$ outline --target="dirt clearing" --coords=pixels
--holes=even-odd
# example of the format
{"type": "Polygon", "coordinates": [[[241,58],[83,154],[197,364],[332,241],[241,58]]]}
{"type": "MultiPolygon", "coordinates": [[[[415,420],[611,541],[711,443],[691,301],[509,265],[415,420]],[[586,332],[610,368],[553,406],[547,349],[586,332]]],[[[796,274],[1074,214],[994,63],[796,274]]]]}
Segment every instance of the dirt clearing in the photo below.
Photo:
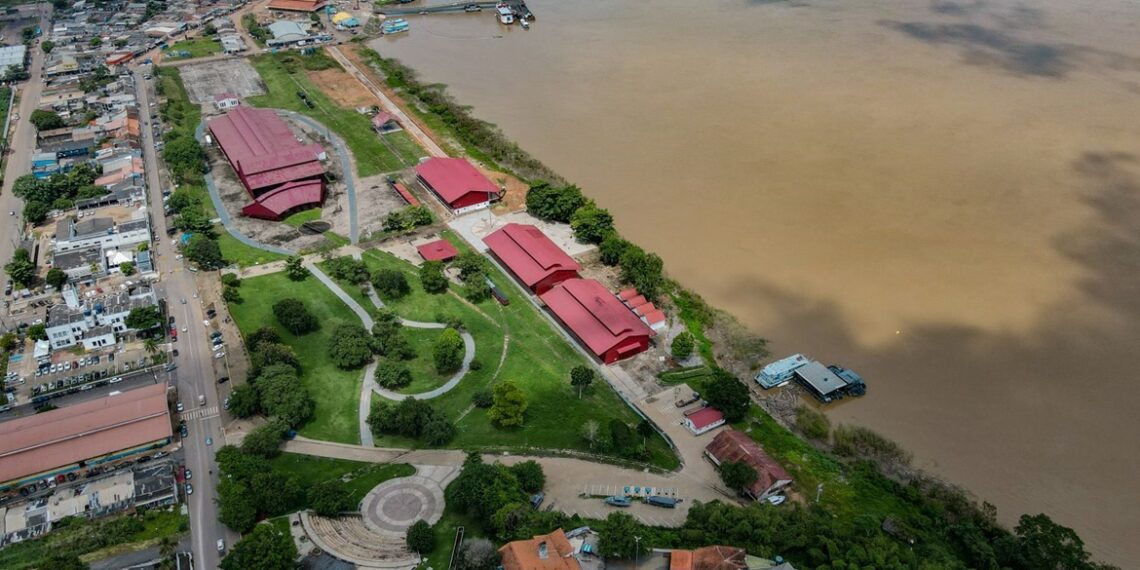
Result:
{"type": "Polygon", "coordinates": [[[356,79],[344,71],[337,69],[328,69],[317,71],[305,71],[306,76],[319,86],[326,95],[340,106],[355,109],[361,107],[369,107],[380,104],[378,100],[356,79]]]}

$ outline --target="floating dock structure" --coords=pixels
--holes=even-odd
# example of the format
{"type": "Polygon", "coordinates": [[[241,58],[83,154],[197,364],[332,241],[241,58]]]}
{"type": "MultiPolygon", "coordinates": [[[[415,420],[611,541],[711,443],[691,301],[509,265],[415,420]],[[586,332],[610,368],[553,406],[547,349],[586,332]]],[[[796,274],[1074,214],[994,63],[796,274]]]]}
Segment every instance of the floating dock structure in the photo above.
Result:
{"type": "Polygon", "coordinates": [[[782,386],[788,383],[793,379],[795,370],[811,362],[807,357],[802,354],[795,354],[767,365],[756,375],[755,379],[764,389],[770,389],[782,386]]]}
{"type": "Polygon", "coordinates": [[[508,9],[516,21],[523,22],[531,22],[537,19],[523,0],[507,0],[502,2],[496,1],[458,2],[428,6],[374,6],[374,12],[387,16],[423,15],[441,13],[453,13],[476,12],[486,10],[498,15],[498,8],[502,5],[508,9]]]}
{"type": "Polygon", "coordinates": [[[812,361],[794,370],[794,378],[822,403],[828,403],[841,399],[845,396],[862,396],[865,392],[865,385],[861,377],[853,372],[838,366],[825,366],[817,361],[812,361]]]}

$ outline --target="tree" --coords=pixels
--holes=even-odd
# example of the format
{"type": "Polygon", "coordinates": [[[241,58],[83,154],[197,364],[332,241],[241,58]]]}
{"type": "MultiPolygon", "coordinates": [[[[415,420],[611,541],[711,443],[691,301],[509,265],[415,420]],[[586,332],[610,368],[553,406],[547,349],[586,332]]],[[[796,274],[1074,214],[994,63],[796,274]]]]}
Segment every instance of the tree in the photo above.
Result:
{"type": "Polygon", "coordinates": [[[88,41],[88,45],[91,47],[98,47],[103,44],[102,43],[102,39],[99,37],[93,37],[88,41]]]}
{"type": "Polygon", "coordinates": [[[663,270],[663,260],[655,254],[645,252],[639,247],[630,245],[620,258],[621,278],[623,282],[631,284],[642,294],[648,298],[652,299],[657,297],[664,281],[663,270]]]}
{"type": "Polygon", "coordinates": [[[499,567],[500,559],[497,551],[489,540],[482,538],[475,538],[463,541],[457,560],[457,570],[494,570],[499,567]]]}
{"type": "Polygon", "coordinates": [[[595,378],[595,373],[593,369],[584,365],[577,365],[572,368],[570,373],[571,381],[571,385],[578,388],[579,397],[581,400],[582,391],[591,385],[595,378]]]}
{"type": "Polygon", "coordinates": [[[735,422],[744,418],[751,402],[748,388],[730,373],[722,369],[716,368],[712,380],[708,382],[704,396],[709,405],[721,411],[728,422],[735,422]]]}
{"type": "Polygon", "coordinates": [[[485,270],[487,266],[486,258],[479,254],[474,252],[465,252],[456,257],[452,264],[453,267],[459,271],[460,280],[468,281],[473,276],[477,274],[481,277],[485,274],[485,270]]]}
{"type": "Polygon", "coordinates": [[[545,475],[540,464],[533,460],[529,460],[510,466],[508,469],[517,479],[521,488],[528,493],[537,493],[543,489],[545,482],[545,475]]]}
{"type": "Polygon", "coordinates": [[[89,570],[89,565],[84,562],[76,554],[60,550],[50,553],[47,558],[40,567],[45,569],[58,570],[89,570]]]}
{"type": "Polygon", "coordinates": [[[528,406],[525,395],[516,383],[509,381],[503,381],[495,386],[493,390],[493,403],[488,413],[488,419],[503,427],[521,426],[524,422],[525,412],[528,406]]]}
{"type": "Polygon", "coordinates": [[[225,265],[220,248],[217,242],[206,235],[199,233],[193,234],[184,248],[184,254],[189,260],[197,264],[199,268],[207,270],[216,269],[225,265]]]}
{"type": "Polygon", "coordinates": [[[371,277],[371,283],[376,290],[379,296],[387,300],[393,300],[402,297],[410,292],[410,287],[404,274],[402,271],[391,269],[378,269],[371,277]]]}
{"type": "Polygon", "coordinates": [[[235,274],[231,273],[224,273],[221,277],[221,281],[223,285],[233,287],[240,287],[242,282],[240,278],[235,274]]]}
{"type": "Polygon", "coordinates": [[[443,272],[443,264],[438,261],[427,261],[420,267],[419,274],[423,291],[433,294],[438,294],[446,292],[448,288],[448,281],[443,272]]]}
{"type": "Polygon", "coordinates": [[[181,136],[167,141],[162,152],[164,160],[177,181],[181,183],[191,182],[198,178],[204,169],[206,156],[200,144],[192,136],[181,136]]]}
{"type": "Polygon", "coordinates": [[[141,331],[146,331],[160,327],[164,322],[162,313],[157,305],[149,305],[132,308],[123,322],[128,328],[141,331]]]}
{"type": "Polygon", "coordinates": [[[42,50],[45,54],[51,52],[54,48],[55,44],[50,40],[45,40],[40,44],[42,50]]]}
{"type": "Polygon", "coordinates": [[[480,270],[469,274],[463,285],[463,296],[470,301],[474,303],[478,303],[490,298],[490,287],[484,274],[480,270]]]}
{"type": "Polygon", "coordinates": [[[642,419],[637,425],[637,433],[643,437],[643,443],[649,438],[653,436],[656,430],[654,428],[653,424],[647,419],[642,419]]]}
{"type": "Polygon", "coordinates": [[[29,327],[27,331],[27,337],[32,340],[47,340],[46,327],[43,323],[39,324],[34,324],[29,327]]]}
{"type": "Polygon", "coordinates": [[[529,189],[526,198],[527,211],[540,219],[565,223],[569,222],[575,211],[585,205],[586,201],[579,188],[575,185],[560,187],[554,187],[544,182],[540,182],[529,189]]]}
{"type": "Polygon", "coordinates": [[[602,263],[609,266],[613,266],[619,264],[622,257],[632,244],[619,236],[615,233],[611,233],[610,235],[606,236],[599,245],[599,256],[602,263]]]}
{"type": "Polygon", "coordinates": [[[738,492],[742,492],[750,487],[757,481],[758,475],[755,469],[751,466],[743,462],[725,461],[721,463],[718,469],[721,479],[727,488],[738,492]]]}
{"type": "Polygon", "coordinates": [[[182,186],[173,192],[166,200],[166,206],[177,213],[182,211],[190,207],[199,205],[199,201],[193,193],[190,186],[182,186]]]}
{"type": "Polygon", "coordinates": [[[647,529],[639,522],[630,515],[620,512],[611,512],[598,530],[599,538],[599,548],[602,555],[608,558],[627,559],[633,559],[639,552],[645,552],[649,547],[646,541],[638,542],[638,537],[644,537],[647,529]]]}
{"type": "Polygon", "coordinates": [[[421,431],[421,435],[424,441],[430,445],[437,446],[441,446],[451,441],[457,434],[457,429],[451,421],[438,416],[426,423],[421,431]]]}
{"type": "Polygon", "coordinates": [[[273,364],[265,367],[257,378],[255,384],[259,399],[261,409],[272,418],[277,419],[292,427],[299,427],[312,416],[314,404],[308,392],[299,379],[294,368],[286,364],[273,364]]]}
{"type": "Polygon", "coordinates": [[[30,201],[25,203],[22,216],[25,222],[33,225],[37,225],[42,223],[46,220],[51,208],[47,203],[36,201],[30,201]]]}
{"type": "Polygon", "coordinates": [[[373,354],[371,336],[360,324],[341,324],[336,327],[331,335],[328,351],[332,362],[340,368],[348,370],[359,368],[371,360],[373,354]]]}
{"type": "Polygon", "coordinates": [[[157,339],[153,337],[147,337],[144,342],[144,351],[149,354],[153,354],[157,353],[159,348],[157,339]]]}
{"type": "Polygon", "coordinates": [[[274,303],[272,310],[279,324],[294,335],[303,335],[319,329],[320,325],[319,321],[307,308],[303,302],[295,298],[285,298],[274,303]]]}
{"type": "Polygon", "coordinates": [[[237,287],[226,285],[223,289],[222,297],[225,302],[232,304],[241,304],[243,301],[240,291],[237,287]]]}
{"type": "Polygon", "coordinates": [[[612,215],[607,210],[600,208],[593,204],[588,204],[579,208],[571,217],[570,224],[578,241],[585,243],[600,243],[614,231],[612,215]]]}
{"type": "Polygon", "coordinates": [[[270,459],[280,454],[280,446],[288,426],[282,421],[274,419],[263,425],[256,427],[247,434],[242,442],[241,451],[248,454],[270,459]]]}
{"type": "Polygon", "coordinates": [[[406,532],[406,541],[408,548],[422,555],[432,552],[435,548],[435,540],[434,531],[429,523],[423,520],[418,520],[410,526],[406,532]]]}
{"type": "Polygon", "coordinates": [[[121,273],[125,276],[130,276],[134,274],[136,270],[134,262],[124,262],[119,265],[119,269],[121,273]]]}
{"type": "Polygon", "coordinates": [[[397,389],[402,388],[410,384],[412,380],[412,376],[407,367],[389,360],[383,360],[378,363],[375,373],[375,381],[382,387],[390,389],[397,389]]]}
{"type": "Polygon", "coordinates": [[[673,339],[671,346],[671,352],[674,358],[679,361],[683,361],[689,358],[693,351],[695,345],[695,341],[693,335],[687,332],[682,332],[673,339]]]}
{"type": "Polygon", "coordinates": [[[593,449],[599,440],[600,430],[600,424],[595,420],[588,420],[582,425],[581,432],[582,437],[590,444],[590,448],[593,449]]]}
{"type": "Polygon", "coordinates": [[[35,278],[35,264],[32,260],[30,254],[27,249],[19,248],[13,252],[12,260],[4,266],[5,271],[14,283],[26,287],[33,283],[35,278]]]}
{"type": "Polygon", "coordinates": [[[258,345],[262,343],[280,343],[281,339],[276,329],[270,326],[262,326],[255,330],[246,337],[246,341],[247,345],[252,352],[258,350],[258,345]]]}
{"type": "Polygon", "coordinates": [[[446,328],[436,340],[433,347],[433,358],[437,372],[441,374],[452,374],[461,368],[464,355],[464,342],[456,329],[446,328]]]}
{"type": "Polygon", "coordinates": [[[310,508],[320,516],[330,517],[353,508],[352,498],[346,486],[338,480],[328,480],[316,484],[309,488],[307,497],[310,508]]]}
{"type": "Polygon", "coordinates": [[[11,352],[20,346],[20,342],[16,334],[11,331],[0,336],[0,352],[11,352]]]}
{"type": "Polygon", "coordinates": [[[1090,564],[1090,554],[1085,550],[1083,540],[1070,528],[1057,524],[1044,514],[1032,515],[1025,514],[1021,516],[1014,530],[1017,562],[1024,568],[1041,569],[1076,570],[1092,569],[1098,567],[1090,564]]]}
{"type": "Polygon", "coordinates": [[[349,256],[341,256],[329,260],[326,262],[328,274],[336,279],[343,280],[353,284],[363,284],[369,280],[369,274],[366,264],[361,260],[357,260],[349,256]]]}
{"type": "Polygon", "coordinates": [[[258,412],[258,398],[257,393],[253,386],[247,383],[236,386],[231,393],[229,397],[230,403],[229,411],[236,416],[240,418],[250,417],[258,412]]]}
{"type": "Polygon", "coordinates": [[[174,218],[173,223],[174,226],[186,232],[207,237],[211,237],[213,232],[213,224],[200,204],[194,204],[180,210],[178,216],[174,218]]]}
{"type": "Polygon", "coordinates": [[[286,259],[286,273],[289,279],[296,281],[303,281],[309,274],[308,269],[304,267],[302,258],[298,256],[291,256],[286,259]]]}
{"type": "Polygon", "coordinates": [[[221,562],[221,570],[292,570],[296,568],[298,553],[295,545],[288,533],[279,531],[273,525],[263,524],[255,526],[253,531],[242,538],[221,562]]]}
{"type": "Polygon", "coordinates": [[[38,131],[42,131],[66,127],[66,123],[60,115],[52,111],[37,109],[29,116],[29,121],[38,131]]]}
{"type": "Polygon", "coordinates": [[[256,523],[257,509],[253,497],[248,488],[236,478],[231,479],[223,477],[218,487],[219,520],[228,527],[238,532],[244,532],[251,528],[256,523]]]}
{"type": "Polygon", "coordinates": [[[302,366],[294,350],[289,346],[279,342],[263,341],[253,345],[250,350],[252,368],[255,374],[261,374],[263,368],[273,365],[286,365],[292,367],[296,374],[300,374],[302,366]]]}

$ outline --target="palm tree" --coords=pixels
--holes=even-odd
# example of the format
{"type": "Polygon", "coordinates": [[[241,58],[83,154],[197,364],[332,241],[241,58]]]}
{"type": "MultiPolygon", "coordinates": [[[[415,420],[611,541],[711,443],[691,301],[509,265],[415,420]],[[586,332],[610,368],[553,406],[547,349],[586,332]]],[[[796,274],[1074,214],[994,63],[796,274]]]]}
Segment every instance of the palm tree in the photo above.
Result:
{"type": "Polygon", "coordinates": [[[152,355],[158,352],[159,348],[158,341],[153,337],[148,337],[144,342],[144,348],[147,353],[152,355]]]}

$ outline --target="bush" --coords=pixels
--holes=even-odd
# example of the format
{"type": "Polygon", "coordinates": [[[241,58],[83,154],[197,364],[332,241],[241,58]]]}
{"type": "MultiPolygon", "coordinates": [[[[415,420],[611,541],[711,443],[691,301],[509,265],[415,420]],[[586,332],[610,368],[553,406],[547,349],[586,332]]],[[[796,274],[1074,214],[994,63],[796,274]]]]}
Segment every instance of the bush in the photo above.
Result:
{"type": "Polygon", "coordinates": [[[343,280],[356,285],[366,283],[369,279],[369,273],[366,264],[361,260],[357,260],[350,256],[341,256],[327,261],[327,266],[329,275],[336,279],[343,280]]]}
{"type": "Polygon", "coordinates": [[[613,219],[611,213],[590,203],[579,208],[572,216],[570,223],[576,238],[580,242],[597,244],[613,233],[613,219]]]}
{"type": "Polygon", "coordinates": [[[446,328],[436,340],[433,347],[433,359],[437,371],[441,374],[452,374],[461,368],[465,350],[464,343],[456,329],[446,328]]]}
{"type": "Polygon", "coordinates": [[[381,386],[388,389],[398,389],[408,386],[412,381],[412,376],[408,368],[395,362],[388,360],[383,360],[378,363],[375,372],[375,381],[381,386]]]}
{"type": "Polygon", "coordinates": [[[482,369],[482,363],[478,358],[473,358],[469,365],[469,369],[472,371],[477,371],[482,369]]]}
{"type": "Polygon", "coordinates": [[[410,292],[410,288],[405,275],[402,271],[390,269],[378,269],[371,277],[371,281],[379,296],[385,299],[396,299],[402,297],[410,292]]]}
{"type": "Polygon", "coordinates": [[[730,461],[724,461],[718,468],[721,479],[727,488],[739,492],[749,488],[757,481],[758,475],[755,469],[746,463],[730,461]]]}
{"type": "Polygon", "coordinates": [[[456,428],[448,419],[437,412],[426,402],[409,397],[395,405],[385,402],[375,401],[367,419],[367,423],[375,434],[397,435],[405,437],[422,438],[432,445],[444,445],[456,435],[456,428]]]}
{"type": "Polygon", "coordinates": [[[581,191],[576,185],[557,187],[541,182],[531,187],[528,191],[526,197],[527,212],[541,219],[563,223],[568,223],[575,212],[587,203],[581,191]]]}
{"type": "Polygon", "coordinates": [[[294,298],[285,298],[275,303],[272,308],[277,321],[287,330],[294,335],[301,335],[318,330],[320,325],[318,319],[309,311],[302,301],[294,298]]]}
{"type": "Polygon", "coordinates": [[[283,422],[276,419],[255,428],[248,433],[242,442],[241,451],[248,454],[268,459],[275,457],[280,454],[280,446],[288,426],[283,422]]]}
{"type": "Polygon", "coordinates": [[[230,273],[226,273],[221,276],[221,281],[223,285],[231,287],[239,287],[241,284],[241,280],[236,274],[230,273]]]}
{"type": "Polygon", "coordinates": [[[810,407],[801,404],[796,409],[796,417],[795,422],[798,429],[808,438],[822,441],[826,441],[830,432],[830,422],[826,415],[810,407]]]}
{"type": "Polygon", "coordinates": [[[223,288],[223,292],[222,297],[225,302],[233,304],[241,304],[244,300],[241,295],[240,291],[236,286],[225,285],[223,288]]]}
{"type": "Polygon", "coordinates": [[[671,352],[674,358],[680,361],[686,360],[692,353],[695,346],[695,340],[692,334],[683,331],[674,338],[671,347],[671,352]]]}
{"type": "Polygon", "coordinates": [[[443,272],[444,265],[438,261],[426,261],[420,268],[419,275],[424,291],[431,294],[438,294],[445,293],[448,289],[448,280],[443,272]]]}
{"type": "Polygon", "coordinates": [[[856,426],[839,425],[833,432],[834,450],[836,454],[849,457],[873,460],[886,467],[905,466],[910,464],[911,454],[896,443],[882,436],[867,428],[856,426]]]}
{"type": "Polygon", "coordinates": [[[545,476],[542,467],[535,460],[529,460],[510,466],[508,469],[517,479],[521,488],[528,493],[537,493],[543,489],[545,482],[545,476]]]}
{"type": "Polygon", "coordinates": [[[528,406],[525,395],[516,383],[509,381],[505,381],[497,384],[493,389],[493,404],[488,413],[488,419],[501,427],[517,427],[523,424],[526,410],[528,406]]]}
{"type": "Polygon", "coordinates": [[[350,510],[354,507],[351,495],[346,486],[339,481],[323,481],[309,488],[307,495],[309,505],[317,515],[328,517],[334,516],[344,511],[350,510]]]}
{"type": "Polygon", "coordinates": [[[728,422],[736,422],[744,418],[751,403],[750,394],[746,386],[730,373],[718,368],[713,370],[713,378],[707,383],[704,396],[709,405],[721,411],[728,422]]]}
{"type": "Polygon", "coordinates": [[[340,324],[334,330],[329,343],[329,355],[334,364],[340,368],[348,370],[361,367],[371,360],[373,352],[373,344],[371,335],[360,324],[340,324]]]}
{"type": "Polygon", "coordinates": [[[409,527],[406,533],[406,541],[409,549],[423,555],[430,553],[435,549],[435,538],[434,531],[429,523],[423,520],[419,520],[409,527]]]}
{"type": "Polygon", "coordinates": [[[490,408],[493,404],[493,396],[491,390],[487,389],[482,389],[474,393],[472,399],[472,403],[475,407],[483,409],[490,408]]]}

